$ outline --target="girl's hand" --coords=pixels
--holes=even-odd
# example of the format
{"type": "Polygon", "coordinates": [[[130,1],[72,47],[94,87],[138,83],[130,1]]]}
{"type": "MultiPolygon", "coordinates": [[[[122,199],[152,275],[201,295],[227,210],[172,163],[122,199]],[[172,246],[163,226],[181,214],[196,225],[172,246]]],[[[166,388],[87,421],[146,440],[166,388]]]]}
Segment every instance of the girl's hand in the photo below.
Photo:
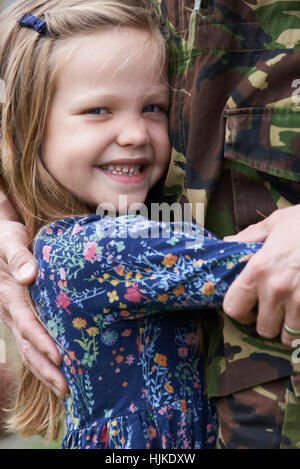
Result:
{"type": "Polygon", "coordinates": [[[24,363],[32,372],[36,376],[59,396],[64,397],[68,390],[64,377],[57,367],[61,362],[61,357],[51,338],[40,323],[26,298],[26,290],[24,286],[33,282],[37,273],[37,267],[33,256],[27,248],[28,242],[28,237],[25,226],[15,221],[0,220],[0,318],[6,326],[10,328],[15,337],[20,354],[24,363]]]}
{"type": "Polygon", "coordinates": [[[264,242],[263,248],[251,258],[248,264],[228,290],[223,303],[224,310],[226,314],[240,322],[245,323],[257,322],[257,331],[259,335],[268,338],[273,338],[281,333],[281,342],[290,346],[296,337],[287,333],[283,328],[283,323],[295,330],[300,331],[300,204],[292,207],[277,210],[263,221],[249,227],[237,235],[224,238],[224,241],[253,242],[264,242]],[[253,311],[257,306],[257,312],[253,311]]]}

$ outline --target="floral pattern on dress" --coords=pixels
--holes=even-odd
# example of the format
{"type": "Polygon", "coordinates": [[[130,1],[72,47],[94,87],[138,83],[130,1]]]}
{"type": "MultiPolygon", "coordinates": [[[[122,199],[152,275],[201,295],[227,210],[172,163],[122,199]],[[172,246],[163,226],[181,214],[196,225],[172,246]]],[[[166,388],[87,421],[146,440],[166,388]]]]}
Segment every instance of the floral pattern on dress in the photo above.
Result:
{"type": "Polygon", "coordinates": [[[206,398],[204,382],[204,365],[198,346],[197,326],[202,310],[213,310],[221,305],[226,290],[248,260],[262,246],[258,244],[225,243],[192,224],[187,231],[184,224],[161,224],[133,214],[113,219],[97,215],[61,219],[40,230],[34,242],[34,252],[38,265],[38,276],[30,290],[41,319],[57,344],[63,360],[62,370],[69,385],[70,392],[65,401],[67,431],[61,448],[109,448],[168,449],[213,448],[215,444],[217,421],[214,405],[206,398]]]}

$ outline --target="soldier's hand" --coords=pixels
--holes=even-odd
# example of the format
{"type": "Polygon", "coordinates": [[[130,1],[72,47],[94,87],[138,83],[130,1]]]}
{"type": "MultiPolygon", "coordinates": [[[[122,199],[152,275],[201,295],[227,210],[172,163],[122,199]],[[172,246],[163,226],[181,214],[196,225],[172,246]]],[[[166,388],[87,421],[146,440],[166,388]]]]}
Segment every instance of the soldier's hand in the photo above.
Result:
{"type": "Polygon", "coordinates": [[[258,334],[267,338],[273,338],[280,334],[282,342],[290,346],[295,338],[300,338],[300,334],[295,336],[288,333],[282,328],[284,324],[296,331],[300,331],[300,205],[278,210],[261,222],[244,230],[237,235],[224,238],[225,241],[253,242],[264,242],[263,247],[250,260],[245,268],[232,285],[225,296],[223,305],[225,313],[242,323],[250,323],[256,321],[258,334]]]}
{"type": "Polygon", "coordinates": [[[37,273],[37,268],[34,257],[26,247],[29,241],[26,229],[22,224],[14,221],[0,220],[0,318],[12,331],[15,337],[20,354],[26,366],[42,381],[58,395],[62,398],[69,391],[66,382],[57,365],[61,364],[61,358],[55,344],[37,318],[26,298],[26,289],[23,285],[28,285],[34,281],[37,273]]]}

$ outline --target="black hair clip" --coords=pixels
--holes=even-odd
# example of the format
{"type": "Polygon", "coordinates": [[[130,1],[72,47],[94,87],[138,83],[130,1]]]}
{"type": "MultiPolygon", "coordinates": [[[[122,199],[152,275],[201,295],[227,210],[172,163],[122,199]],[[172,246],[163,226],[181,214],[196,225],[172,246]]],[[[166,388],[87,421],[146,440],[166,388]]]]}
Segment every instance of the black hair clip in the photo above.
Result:
{"type": "Polygon", "coordinates": [[[49,32],[46,21],[38,18],[28,13],[23,16],[19,22],[21,26],[30,28],[34,30],[43,36],[49,36],[49,32]]]}

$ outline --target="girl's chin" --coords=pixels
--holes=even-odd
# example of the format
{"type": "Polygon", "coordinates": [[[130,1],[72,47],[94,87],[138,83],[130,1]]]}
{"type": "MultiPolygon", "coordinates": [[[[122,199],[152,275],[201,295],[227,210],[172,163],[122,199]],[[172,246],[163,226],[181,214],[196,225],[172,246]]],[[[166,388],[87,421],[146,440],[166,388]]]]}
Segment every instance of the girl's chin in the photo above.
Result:
{"type": "Polygon", "coordinates": [[[117,203],[109,202],[101,202],[97,207],[97,214],[110,215],[134,214],[138,213],[147,215],[147,208],[145,204],[146,197],[136,198],[126,194],[119,195],[117,203]]]}

